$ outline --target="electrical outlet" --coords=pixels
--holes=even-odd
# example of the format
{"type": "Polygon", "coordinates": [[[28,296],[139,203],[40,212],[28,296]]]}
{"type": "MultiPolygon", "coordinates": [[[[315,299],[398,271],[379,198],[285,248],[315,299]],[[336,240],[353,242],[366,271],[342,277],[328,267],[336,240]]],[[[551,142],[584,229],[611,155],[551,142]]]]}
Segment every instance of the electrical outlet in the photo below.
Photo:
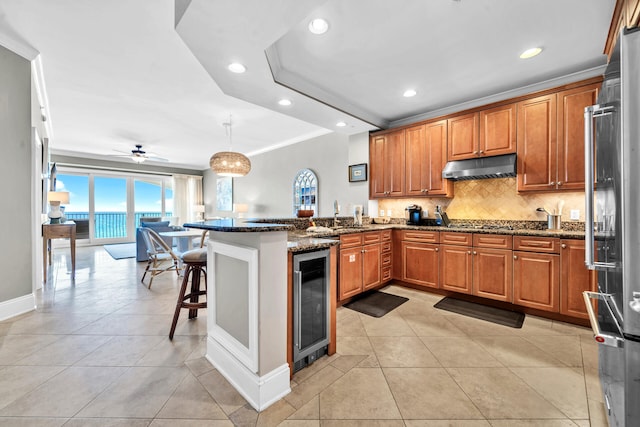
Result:
{"type": "Polygon", "coordinates": [[[388,210],[387,211],[387,216],[390,217],[392,216],[392,210],[390,209],[388,210]]]}
{"type": "Polygon", "coordinates": [[[570,212],[570,219],[573,220],[579,220],[580,216],[580,210],[578,209],[572,209],[570,212]]]}
{"type": "Polygon", "coordinates": [[[385,215],[385,211],[382,209],[380,209],[379,214],[380,217],[384,217],[385,215]]]}

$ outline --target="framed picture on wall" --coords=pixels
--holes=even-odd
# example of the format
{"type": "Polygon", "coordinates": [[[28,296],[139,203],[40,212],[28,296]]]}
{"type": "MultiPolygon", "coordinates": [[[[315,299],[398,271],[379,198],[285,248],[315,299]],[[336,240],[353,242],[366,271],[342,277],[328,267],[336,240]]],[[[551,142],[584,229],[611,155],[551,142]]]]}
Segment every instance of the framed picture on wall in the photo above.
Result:
{"type": "Polygon", "coordinates": [[[216,207],[218,211],[232,211],[233,207],[233,184],[232,177],[218,177],[216,184],[216,207]]]}
{"type": "Polygon", "coordinates": [[[351,165],[349,167],[349,182],[367,181],[367,163],[351,165]]]}

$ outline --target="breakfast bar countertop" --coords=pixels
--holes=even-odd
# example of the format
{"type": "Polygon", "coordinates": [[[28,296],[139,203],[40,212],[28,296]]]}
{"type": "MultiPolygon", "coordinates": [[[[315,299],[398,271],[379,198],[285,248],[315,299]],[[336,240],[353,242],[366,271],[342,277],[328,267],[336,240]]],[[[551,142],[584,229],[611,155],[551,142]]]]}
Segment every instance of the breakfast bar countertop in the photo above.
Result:
{"type": "Polygon", "coordinates": [[[287,231],[293,230],[295,226],[284,224],[267,223],[257,222],[255,223],[240,219],[219,219],[217,220],[211,220],[188,223],[183,224],[184,227],[223,232],[264,232],[287,231]]]}

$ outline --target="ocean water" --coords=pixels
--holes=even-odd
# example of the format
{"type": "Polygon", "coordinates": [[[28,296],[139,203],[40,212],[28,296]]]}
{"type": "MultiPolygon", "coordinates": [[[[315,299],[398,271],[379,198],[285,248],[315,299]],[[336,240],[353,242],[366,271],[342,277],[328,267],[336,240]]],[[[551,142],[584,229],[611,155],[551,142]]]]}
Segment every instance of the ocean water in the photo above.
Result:
{"type": "MultiPolygon", "coordinates": [[[[94,216],[95,220],[95,239],[116,238],[123,238],[127,236],[127,212],[95,212],[94,216]]],[[[140,212],[135,214],[134,225],[138,225],[141,217],[158,217],[162,216],[162,212],[140,212]]],[[[65,212],[66,219],[89,219],[89,213],[87,212],[65,212]]],[[[167,212],[164,216],[171,216],[171,212],[167,212]]]]}

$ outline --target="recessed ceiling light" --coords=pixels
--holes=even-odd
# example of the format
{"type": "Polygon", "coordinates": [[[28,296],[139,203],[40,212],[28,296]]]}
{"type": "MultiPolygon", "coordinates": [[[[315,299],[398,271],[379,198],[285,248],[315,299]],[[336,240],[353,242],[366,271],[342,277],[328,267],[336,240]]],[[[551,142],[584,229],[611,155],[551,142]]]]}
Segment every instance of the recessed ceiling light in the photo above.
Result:
{"type": "Polygon", "coordinates": [[[336,123],[336,126],[339,127],[345,127],[347,125],[346,122],[342,121],[338,121],[340,122],[336,123]]]}
{"type": "Polygon", "coordinates": [[[309,31],[313,33],[318,35],[323,34],[328,30],[329,26],[328,22],[325,20],[321,18],[318,18],[311,20],[308,26],[309,31]]]}
{"type": "Polygon", "coordinates": [[[540,47],[536,47],[528,49],[521,53],[519,57],[522,59],[527,59],[536,56],[542,52],[542,48],[540,47]]]}
{"type": "Polygon", "coordinates": [[[246,67],[242,64],[238,63],[232,63],[228,65],[228,68],[231,72],[236,73],[243,73],[246,71],[246,67]]]}
{"type": "Polygon", "coordinates": [[[292,101],[288,99],[280,99],[278,102],[279,105],[284,106],[290,106],[292,103],[292,101]]]}
{"type": "Polygon", "coordinates": [[[404,97],[412,97],[416,95],[417,94],[416,90],[412,89],[407,89],[403,94],[404,97]]]}

